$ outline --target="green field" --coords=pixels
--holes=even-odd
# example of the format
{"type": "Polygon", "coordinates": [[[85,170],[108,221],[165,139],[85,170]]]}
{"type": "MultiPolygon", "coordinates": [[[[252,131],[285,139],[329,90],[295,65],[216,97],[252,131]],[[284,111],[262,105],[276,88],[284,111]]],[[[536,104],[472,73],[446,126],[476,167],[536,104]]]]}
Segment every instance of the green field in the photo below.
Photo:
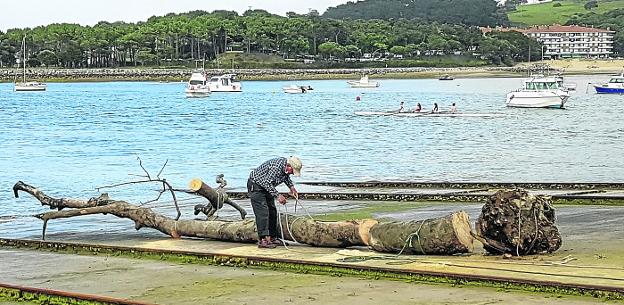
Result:
{"type": "MultiPolygon", "coordinates": [[[[590,12],[583,7],[589,1],[569,0],[564,0],[540,4],[532,5],[526,5],[518,6],[516,11],[509,12],[508,16],[511,22],[516,26],[529,25],[538,25],[565,24],[572,15],[579,14],[584,14],[590,12]],[[560,3],[561,7],[554,7],[554,3],[560,3]]],[[[602,13],[619,8],[624,8],[624,0],[598,0],[598,7],[591,11],[597,13],[602,13]]]]}

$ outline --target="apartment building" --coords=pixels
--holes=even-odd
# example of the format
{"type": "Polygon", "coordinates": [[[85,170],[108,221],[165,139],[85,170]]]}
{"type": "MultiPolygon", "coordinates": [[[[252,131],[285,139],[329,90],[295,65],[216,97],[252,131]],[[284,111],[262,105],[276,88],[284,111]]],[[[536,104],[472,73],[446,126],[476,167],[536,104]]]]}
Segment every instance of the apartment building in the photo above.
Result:
{"type": "Polygon", "coordinates": [[[575,26],[549,25],[551,26],[542,26],[525,29],[519,29],[518,31],[543,43],[544,45],[544,57],[549,58],[584,57],[593,57],[600,58],[609,57],[613,52],[613,39],[615,31],[601,29],[589,27],[575,26]]]}
{"type": "Polygon", "coordinates": [[[491,31],[517,31],[522,33],[543,43],[543,52],[544,58],[569,58],[574,57],[597,58],[606,58],[613,54],[613,39],[615,32],[609,29],[601,29],[590,27],[584,27],[575,25],[565,26],[555,24],[547,26],[537,26],[525,29],[515,28],[481,28],[484,34],[491,31]]]}

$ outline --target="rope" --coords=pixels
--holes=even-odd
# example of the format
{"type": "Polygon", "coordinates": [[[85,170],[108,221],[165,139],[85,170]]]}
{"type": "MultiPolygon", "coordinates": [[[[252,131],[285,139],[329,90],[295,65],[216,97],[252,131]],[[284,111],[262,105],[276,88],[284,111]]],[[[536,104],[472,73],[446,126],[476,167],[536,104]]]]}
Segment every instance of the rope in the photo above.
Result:
{"type": "Polygon", "coordinates": [[[416,236],[421,251],[423,255],[426,255],[421,243],[419,233],[423,225],[427,220],[425,220],[421,222],[419,227],[416,232],[409,234],[405,242],[403,247],[400,251],[396,256],[400,256],[406,248],[408,244],[408,242],[411,247],[413,247],[412,240],[413,242],[413,237],[416,236]]]}

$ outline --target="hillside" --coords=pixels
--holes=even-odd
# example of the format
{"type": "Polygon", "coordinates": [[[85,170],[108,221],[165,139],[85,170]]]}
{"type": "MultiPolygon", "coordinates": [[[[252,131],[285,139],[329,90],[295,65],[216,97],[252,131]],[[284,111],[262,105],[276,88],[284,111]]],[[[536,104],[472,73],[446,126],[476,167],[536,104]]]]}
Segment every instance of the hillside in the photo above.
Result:
{"type": "MultiPolygon", "coordinates": [[[[512,24],[517,26],[528,25],[539,25],[560,24],[564,24],[573,16],[577,14],[585,14],[590,12],[583,7],[588,1],[572,0],[562,0],[548,3],[518,6],[516,11],[509,12],[508,17],[512,24]],[[561,3],[561,7],[553,7],[557,3],[561,3]]],[[[590,11],[600,14],[618,8],[624,8],[624,0],[598,0],[598,7],[590,11]]]]}
{"type": "Polygon", "coordinates": [[[394,19],[417,19],[432,22],[486,26],[506,25],[508,22],[506,14],[497,7],[496,1],[492,0],[362,0],[364,1],[351,2],[328,8],[322,17],[336,19],[381,19],[385,20],[394,19]]]}

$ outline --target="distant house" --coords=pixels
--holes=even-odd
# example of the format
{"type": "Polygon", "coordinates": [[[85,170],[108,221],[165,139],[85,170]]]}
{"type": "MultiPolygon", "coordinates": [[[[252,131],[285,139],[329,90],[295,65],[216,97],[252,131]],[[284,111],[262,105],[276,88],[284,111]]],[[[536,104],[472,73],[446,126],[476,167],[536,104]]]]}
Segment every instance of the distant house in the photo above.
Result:
{"type": "Polygon", "coordinates": [[[518,31],[529,37],[533,38],[543,43],[544,47],[543,52],[545,58],[550,58],[554,59],[559,58],[586,57],[593,58],[605,58],[613,55],[613,39],[615,32],[609,29],[602,29],[590,27],[585,27],[573,25],[565,26],[555,24],[547,26],[537,26],[525,29],[517,28],[480,28],[484,34],[493,31],[518,31]]]}
{"type": "Polygon", "coordinates": [[[545,3],[551,2],[554,0],[528,0],[524,3],[519,4],[522,5],[529,5],[545,3]]]}

